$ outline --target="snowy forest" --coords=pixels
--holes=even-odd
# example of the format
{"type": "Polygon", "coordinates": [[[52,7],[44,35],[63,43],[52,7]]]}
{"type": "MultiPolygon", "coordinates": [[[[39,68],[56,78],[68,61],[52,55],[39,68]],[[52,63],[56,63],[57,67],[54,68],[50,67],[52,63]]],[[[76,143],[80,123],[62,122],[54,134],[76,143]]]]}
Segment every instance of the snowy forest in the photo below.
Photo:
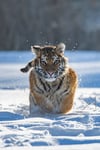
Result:
{"type": "Polygon", "coordinates": [[[21,1],[15,0],[0,0],[0,50],[21,50],[30,49],[30,45],[37,44],[53,44],[61,42],[63,42],[67,45],[66,49],[71,49],[75,48],[81,50],[100,50],[100,40],[99,42],[100,36],[100,1],[98,0],[43,0],[19,0],[21,1]]]}

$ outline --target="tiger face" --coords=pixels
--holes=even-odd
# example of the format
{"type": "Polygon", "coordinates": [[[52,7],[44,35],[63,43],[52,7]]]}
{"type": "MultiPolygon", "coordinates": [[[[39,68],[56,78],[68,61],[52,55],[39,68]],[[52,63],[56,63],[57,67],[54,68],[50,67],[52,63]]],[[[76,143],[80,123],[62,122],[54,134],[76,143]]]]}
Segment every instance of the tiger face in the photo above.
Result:
{"type": "Polygon", "coordinates": [[[52,81],[56,80],[59,76],[63,75],[67,65],[66,66],[67,62],[67,58],[66,60],[64,56],[65,45],[62,43],[56,46],[46,46],[42,47],[38,46],[34,46],[32,47],[32,51],[34,51],[36,55],[35,62],[35,70],[39,76],[44,78],[44,79],[48,81],[52,81]]]}

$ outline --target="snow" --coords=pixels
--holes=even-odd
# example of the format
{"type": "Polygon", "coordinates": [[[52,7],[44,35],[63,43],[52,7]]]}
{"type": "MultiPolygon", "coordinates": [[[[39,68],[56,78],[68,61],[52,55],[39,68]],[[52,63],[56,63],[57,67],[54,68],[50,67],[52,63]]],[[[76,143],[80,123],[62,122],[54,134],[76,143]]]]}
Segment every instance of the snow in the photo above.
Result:
{"type": "Polygon", "coordinates": [[[28,85],[29,87],[28,78],[28,74],[23,74],[18,70],[22,67],[32,58],[31,52],[0,52],[0,112],[0,149],[3,150],[24,150],[28,149],[29,150],[33,149],[46,150],[66,150],[64,149],[73,150],[87,149],[89,150],[100,149],[100,52],[94,52],[96,51],[88,52],[78,52],[68,52],[64,53],[69,57],[71,67],[72,66],[77,72],[79,77],[79,87],[76,93],[74,105],[72,111],[68,114],[50,114],[46,113],[36,112],[33,117],[29,116],[29,103],[28,99],[29,93],[28,85]]]}

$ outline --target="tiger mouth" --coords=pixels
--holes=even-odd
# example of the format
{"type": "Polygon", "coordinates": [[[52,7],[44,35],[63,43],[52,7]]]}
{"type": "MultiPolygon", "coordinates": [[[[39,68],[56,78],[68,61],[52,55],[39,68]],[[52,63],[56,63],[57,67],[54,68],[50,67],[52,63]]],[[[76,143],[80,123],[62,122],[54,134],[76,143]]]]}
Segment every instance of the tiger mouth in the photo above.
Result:
{"type": "Polygon", "coordinates": [[[44,71],[41,69],[36,69],[36,71],[39,76],[44,78],[44,79],[48,81],[52,81],[56,80],[59,76],[63,75],[64,69],[57,71],[53,72],[49,72],[49,73],[44,71]]]}
{"type": "Polygon", "coordinates": [[[57,79],[55,78],[45,78],[46,81],[51,82],[55,81],[57,79]]]}
{"type": "Polygon", "coordinates": [[[48,81],[54,81],[62,75],[63,75],[63,73],[57,74],[53,73],[55,74],[51,74],[53,75],[51,76],[47,74],[43,76],[44,79],[48,81]]]}

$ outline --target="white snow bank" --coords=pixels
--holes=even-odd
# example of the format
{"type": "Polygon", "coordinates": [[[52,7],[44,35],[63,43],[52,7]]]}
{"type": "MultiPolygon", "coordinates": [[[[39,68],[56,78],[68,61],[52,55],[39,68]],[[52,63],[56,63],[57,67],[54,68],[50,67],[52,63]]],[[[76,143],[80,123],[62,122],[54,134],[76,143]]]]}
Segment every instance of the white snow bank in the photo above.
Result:
{"type": "Polygon", "coordinates": [[[29,100],[28,102],[29,90],[25,88],[29,88],[28,78],[28,74],[24,74],[20,72],[20,68],[24,66],[33,56],[32,56],[31,52],[0,52],[0,71],[1,69],[0,76],[0,149],[5,150],[29,150],[33,149],[46,150],[67,150],[65,149],[72,150],[95,150],[93,149],[100,150],[100,53],[98,52],[68,52],[66,51],[65,55],[68,56],[71,63],[69,64],[77,71],[79,78],[79,83],[80,81],[79,87],[92,87],[90,88],[79,88],[77,91],[74,104],[73,110],[68,114],[62,115],[64,114],[59,114],[59,115],[36,112],[32,118],[29,117],[29,100]]]}
{"type": "Polygon", "coordinates": [[[0,97],[0,145],[3,149],[3,147],[8,147],[13,148],[13,146],[28,146],[31,150],[31,146],[50,146],[67,145],[61,148],[64,149],[68,146],[69,150],[70,149],[74,147],[70,145],[76,145],[76,146],[80,145],[84,150],[84,148],[86,144],[90,144],[90,149],[93,145],[92,144],[97,148],[100,142],[100,89],[98,88],[92,88],[88,89],[83,88],[78,90],[76,94],[74,106],[72,111],[68,114],[63,115],[51,114],[44,113],[44,114],[37,112],[34,114],[33,118],[28,117],[29,112],[28,107],[29,104],[28,99],[29,90],[28,89],[24,90],[0,90],[0,95],[2,95],[2,97],[0,97]]]}
{"type": "Polygon", "coordinates": [[[18,147],[14,146],[16,147],[1,148],[0,149],[1,150],[34,150],[32,149],[37,150],[99,150],[100,148],[100,144],[85,144],[83,145],[74,145],[60,146],[41,146],[37,147],[37,146],[32,147],[28,146],[29,147],[25,146],[27,147],[18,147]]]}

